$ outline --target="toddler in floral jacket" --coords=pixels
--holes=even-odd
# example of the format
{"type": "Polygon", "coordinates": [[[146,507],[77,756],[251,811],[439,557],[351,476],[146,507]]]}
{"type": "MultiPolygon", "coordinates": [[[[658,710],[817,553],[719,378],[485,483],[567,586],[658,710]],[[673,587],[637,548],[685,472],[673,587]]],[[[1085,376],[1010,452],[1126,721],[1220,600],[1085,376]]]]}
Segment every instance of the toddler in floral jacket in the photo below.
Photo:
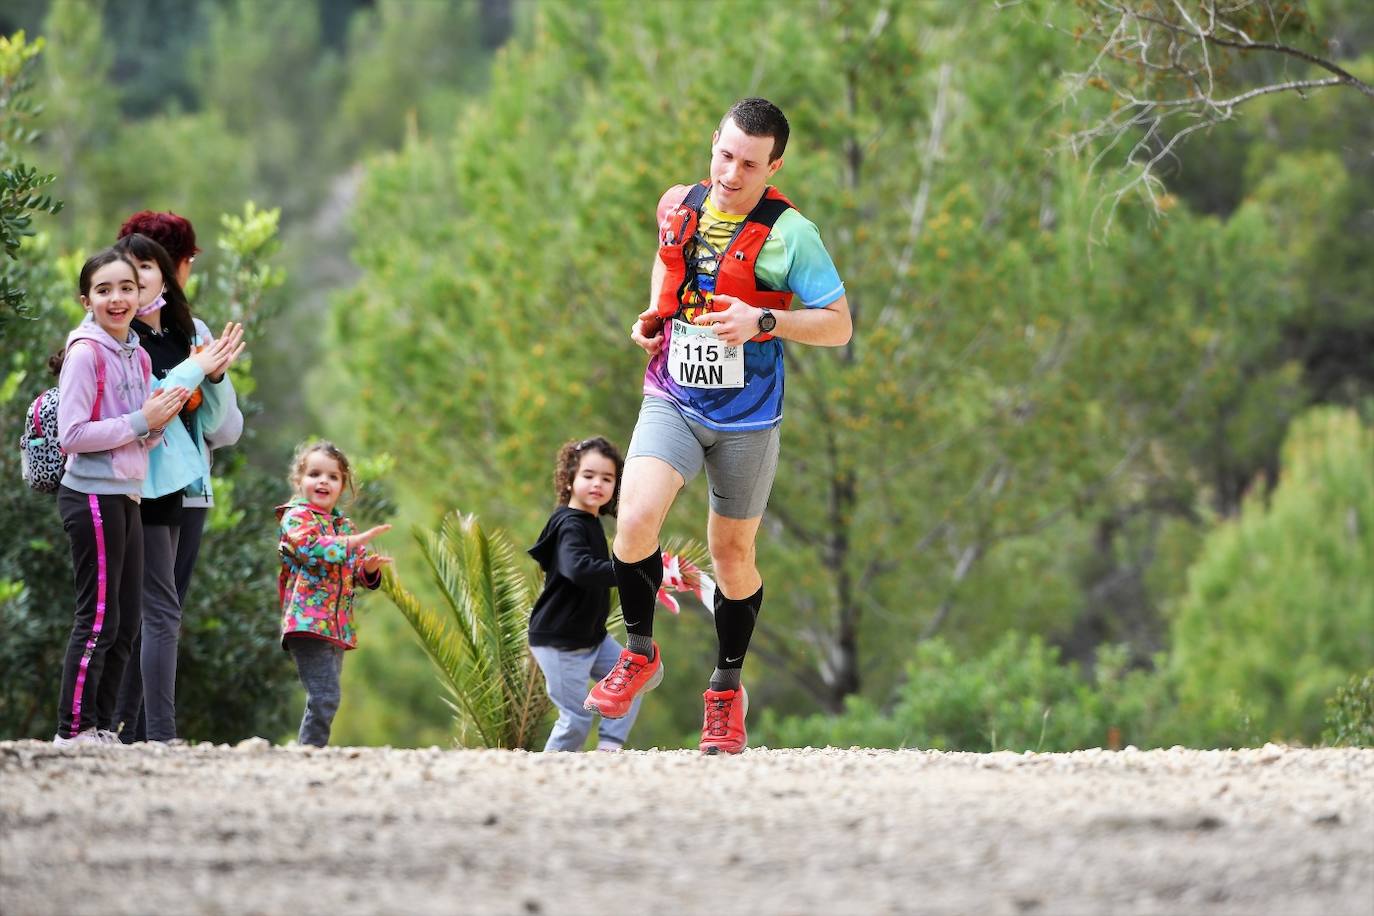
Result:
{"type": "Polygon", "coordinates": [[[349,461],[333,443],[321,441],[304,445],[294,457],[290,479],[296,496],[276,510],[280,525],[279,551],[283,562],[278,584],[282,618],[282,645],[292,656],[308,698],[297,738],[302,745],[326,746],[340,701],[340,681],[344,651],[357,648],[352,606],[357,581],[374,590],[381,584],[381,568],[392,560],[366,548],[368,542],[391,527],[385,524],[357,534],[353,525],[336,507],[344,488],[353,486],[349,461]]]}

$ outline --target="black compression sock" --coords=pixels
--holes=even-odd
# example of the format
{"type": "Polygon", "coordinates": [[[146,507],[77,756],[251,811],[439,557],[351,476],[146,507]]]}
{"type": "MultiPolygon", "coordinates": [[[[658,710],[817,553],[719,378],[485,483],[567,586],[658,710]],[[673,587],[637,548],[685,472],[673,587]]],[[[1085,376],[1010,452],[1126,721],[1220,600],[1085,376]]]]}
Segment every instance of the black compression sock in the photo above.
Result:
{"type": "Polygon", "coordinates": [[[709,688],[714,691],[738,690],[741,685],[741,669],[737,667],[729,669],[716,669],[711,676],[709,683],[709,688]]]}
{"type": "Polygon", "coordinates": [[[722,671],[740,668],[748,648],[763,599],[763,586],[755,594],[743,599],[727,599],[719,588],[715,592],[714,611],[715,625],[718,638],[718,657],[716,668],[722,671]]]}
{"type": "Polygon", "coordinates": [[[613,555],[612,559],[617,579],[621,605],[627,632],[632,640],[630,648],[635,652],[636,636],[651,640],[653,631],[653,619],[657,594],[663,578],[663,568],[660,549],[656,548],[649,556],[635,562],[627,563],[613,555]]]}

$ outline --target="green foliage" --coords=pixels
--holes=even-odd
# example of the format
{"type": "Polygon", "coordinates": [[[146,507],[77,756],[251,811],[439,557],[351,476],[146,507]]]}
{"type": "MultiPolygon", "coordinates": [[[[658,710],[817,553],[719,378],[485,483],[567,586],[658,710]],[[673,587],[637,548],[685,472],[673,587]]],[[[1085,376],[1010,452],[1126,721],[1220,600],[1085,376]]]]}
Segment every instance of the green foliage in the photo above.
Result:
{"type": "Polygon", "coordinates": [[[1295,422],[1283,449],[1283,474],[1272,493],[1253,492],[1245,501],[1240,516],[1211,530],[1188,577],[1188,591],[1173,616],[1170,667],[1179,684],[1182,721],[1192,724],[1192,741],[1246,743],[1264,739],[1315,742],[1320,736],[1324,702],[1352,672],[1364,669],[1374,654],[1374,580],[1369,573],[1374,544],[1374,435],[1352,410],[1314,409],[1295,422]],[[1237,733],[1233,714],[1240,711],[1250,724],[1237,733]]]}
{"type": "Polygon", "coordinates": [[[453,512],[445,517],[438,531],[417,530],[415,534],[432,578],[444,599],[440,608],[424,606],[389,569],[382,587],[413,629],[437,671],[453,711],[457,742],[464,746],[531,749],[551,706],[543,689],[542,676],[527,648],[528,614],[539,591],[536,583],[517,562],[517,551],[501,531],[484,532],[474,516],[453,512]]]}
{"type": "Polygon", "coordinates": [[[1322,738],[1326,743],[1341,746],[1374,747],[1374,668],[1361,675],[1356,674],[1327,701],[1326,730],[1322,738]]]}
{"type": "MultiPolygon", "coordinates": [[[[53,307],[68,288],[50,251],[50,239],[32,230],[31,213],[56,212],[57,206],[34,192],[52,178],[39,176],[22,161],[37,134],[29,124],[37,109],[29,95],[33,87],[32,70],[44,43],[41,38],[29,43],[20,32],[11,37],[0,36],[0,235],[6,254],[0,262],[0,338],[4,344],[0,367],[0,431],[19,430],[24,412],[38,391],[50,386],[42,365],[74,318],[53,307]]],[[[0,478],[9,484],[0,488],[0,526],[7,534],[0,541],[0,627],[7,635],[0,643],[0,667],[8,673],[0,685],[0,735],[45,733],[51,725],[48,717],[71,619],[49,613],[51,608],[70,606],[70,558],[51,498],[33,492],[21,483],[18,455],[14,448],[0,448],[0,478]]]]}
{"type": "MultiPolygon", "coordinates": [[[[99,190],[97,209],[89,215],[101,219],[99,239],[105,240],[110,222],[116,222],[141,209],[171,210],[187,217],[203,232],[212,227],[221,214],[238,210],[246,198],[254,198],[254,156],[252,135],[231,131],[218,112],[207,111],[187,114],[160,114],[124,124],[86,167],[99,190]],[[132,168],[132,163],[156,163],[156,167],[132,168]]],[[[197,259],[198,270],[213,263],[218,253],[211,248],[197,259]]]]}
{"type": "Polygon", "coordinates": [[[1086,679],[1076,663],[1061,664],[1058,651],[1038,637],[1008,632],[986,654],[964,659],[939,638],[918,645],[888,708],[882,708],[862,697],[848,697],[842,715],[782,716],[766,709],[758,726],[751,730],[751,740],[770,746],[822,746],[913,747],[957,751],[1016,751],[1059,752],[1126,744],[1153,746],[1158,724],[1170,707],[1169,688],[1157,674],[1128,668],[1124,647],[1101,646],[1092,677],[1086,679]]]}
{"type": "MultiPolygon", "coordinates": [[[[0,661],[9,673],[0,686],[0,732],[9,737],[50,735],[54,724],[51,719],[67,636],[71,628],[70,614],[52,614],[52,607],[66,608],[72,605],[70,554],[53,504],[37,494],[20,494],[11,486],[0,499],[0,517],[12,522],[0,558],[0,577],[7,581],[6,595],[0,599],[0,623],[8,635],[0,646],[0,661]]],[[[0,461],[0,471],[17,471],[14,461],[0,461]]]]}
{"type": "Polygon", "coordinates": [[[102,206],[104,176],[98,175],[102,156],[119,134],[121,122],[117,101],[118,94],[110,75],[112,53],[102,29],[103,0],[53,0],[42,30],[47,43],[42,77],[44,109],[44,164],[58,174],[57,187],[67,205],[61,222],[83,244],[108,235],[97,228],[102,206]]]}
{"type": "Polygon", "coordinates": [[[321,44],[319,11],[310,3],[279,3],[268,0],[234,0],[211,10],[206,41],[190,55],[202,107],[219,115],[230,134],[251,137],[250,158],[256,179],[288,212],[303,213],[322,193],[334,165],[316,160],[339,89],[341,74],[337,55],[321,44]]]}
{"type": "Polygon", "coordinates": [[[281,304],[269,295],[286,281],[285,271],[270,262],[279,249],[278,232],[281,212],[279,208],[261,210],[250,200],[245,205],[241,214],[226,213],[221,218],[222,233],[218,242],[224,260],[222,270],[215,276],[216,290],[226,312],[224,319],[243,323],[246,329],[261,326],[273,313],[271,309],[281,304]]]}
{"type": "Polygon", "coordinates": [[[36,213],[56,214],[62,209],[62,203],[39,191],[54,180],[54,176],[41,174],[21,158],[39,135],[30,124],[40,109],[31,97],[33,85],[32,71],[45,43],[41,37],[30,43],[21,31],[10,37],[0,35],[0,241],[5,257],[0,263],[0,326],[11,319],[13,313],[22,313],[26,292],[22,267],[14,263],[19,260],[21,243],[24,238],[33,236],[32,217],[36,213]]]}
{"type": "Polygon", "coordinates": [[[478,10],[472,1],[416,4],[407,0],[382,0],[373,8],[363,10],[350,21],[345,71],[351,74],[368,74],[368,78],[350,80],[340,94],[336,116],[329,126],[332,142],[343,145],[337,154],[341,163],[383,149],[398,149],[409,132],[445,133],[458,115],[460,104],[485,68],[486,56],[479,52],[478,10]]]}

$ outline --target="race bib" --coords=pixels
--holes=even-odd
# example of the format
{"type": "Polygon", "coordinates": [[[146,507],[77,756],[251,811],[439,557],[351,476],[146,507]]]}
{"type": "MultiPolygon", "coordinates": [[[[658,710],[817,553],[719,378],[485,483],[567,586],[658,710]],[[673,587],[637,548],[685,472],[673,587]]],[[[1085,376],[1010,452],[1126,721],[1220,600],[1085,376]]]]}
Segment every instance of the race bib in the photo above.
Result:
{"type": "Polygon", "coordinates": [[[678,384],[687,387],[711,389],[740,388],[744,387],[744,355],[741,347],[727,345],[719,339],[712,329],[673,319],[668,363],[671,376],[678,384]]]}

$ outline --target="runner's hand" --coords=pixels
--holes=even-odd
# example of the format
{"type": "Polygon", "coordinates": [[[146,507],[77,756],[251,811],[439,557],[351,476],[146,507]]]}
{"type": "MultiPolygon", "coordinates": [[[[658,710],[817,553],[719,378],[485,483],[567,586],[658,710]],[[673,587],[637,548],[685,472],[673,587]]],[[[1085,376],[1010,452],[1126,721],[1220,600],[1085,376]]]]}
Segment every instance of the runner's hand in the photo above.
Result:
{"type": "Polygon", "coordinates": [[[712,300],[715,305],[723,303],[728,306],[723,310],[705,312],[693,320],[695,325],[711,327],[717,338],[730,346],[741,346],[759,333],[758,321],[761,310],[742,301],[735,297],[717,293],[712,300]]]}
{"type": "Polygon", "coordinates": [[[663,322],[658,318],[657,307],[650,307],[638,315],[632,325],[630,334],[631,340],[643,349],[651,356],[657,353],[663,344],[663,322]],[[656,324],[657,330],[651,335],[645,335],[646,323],[651,330],[656,324]]]}

